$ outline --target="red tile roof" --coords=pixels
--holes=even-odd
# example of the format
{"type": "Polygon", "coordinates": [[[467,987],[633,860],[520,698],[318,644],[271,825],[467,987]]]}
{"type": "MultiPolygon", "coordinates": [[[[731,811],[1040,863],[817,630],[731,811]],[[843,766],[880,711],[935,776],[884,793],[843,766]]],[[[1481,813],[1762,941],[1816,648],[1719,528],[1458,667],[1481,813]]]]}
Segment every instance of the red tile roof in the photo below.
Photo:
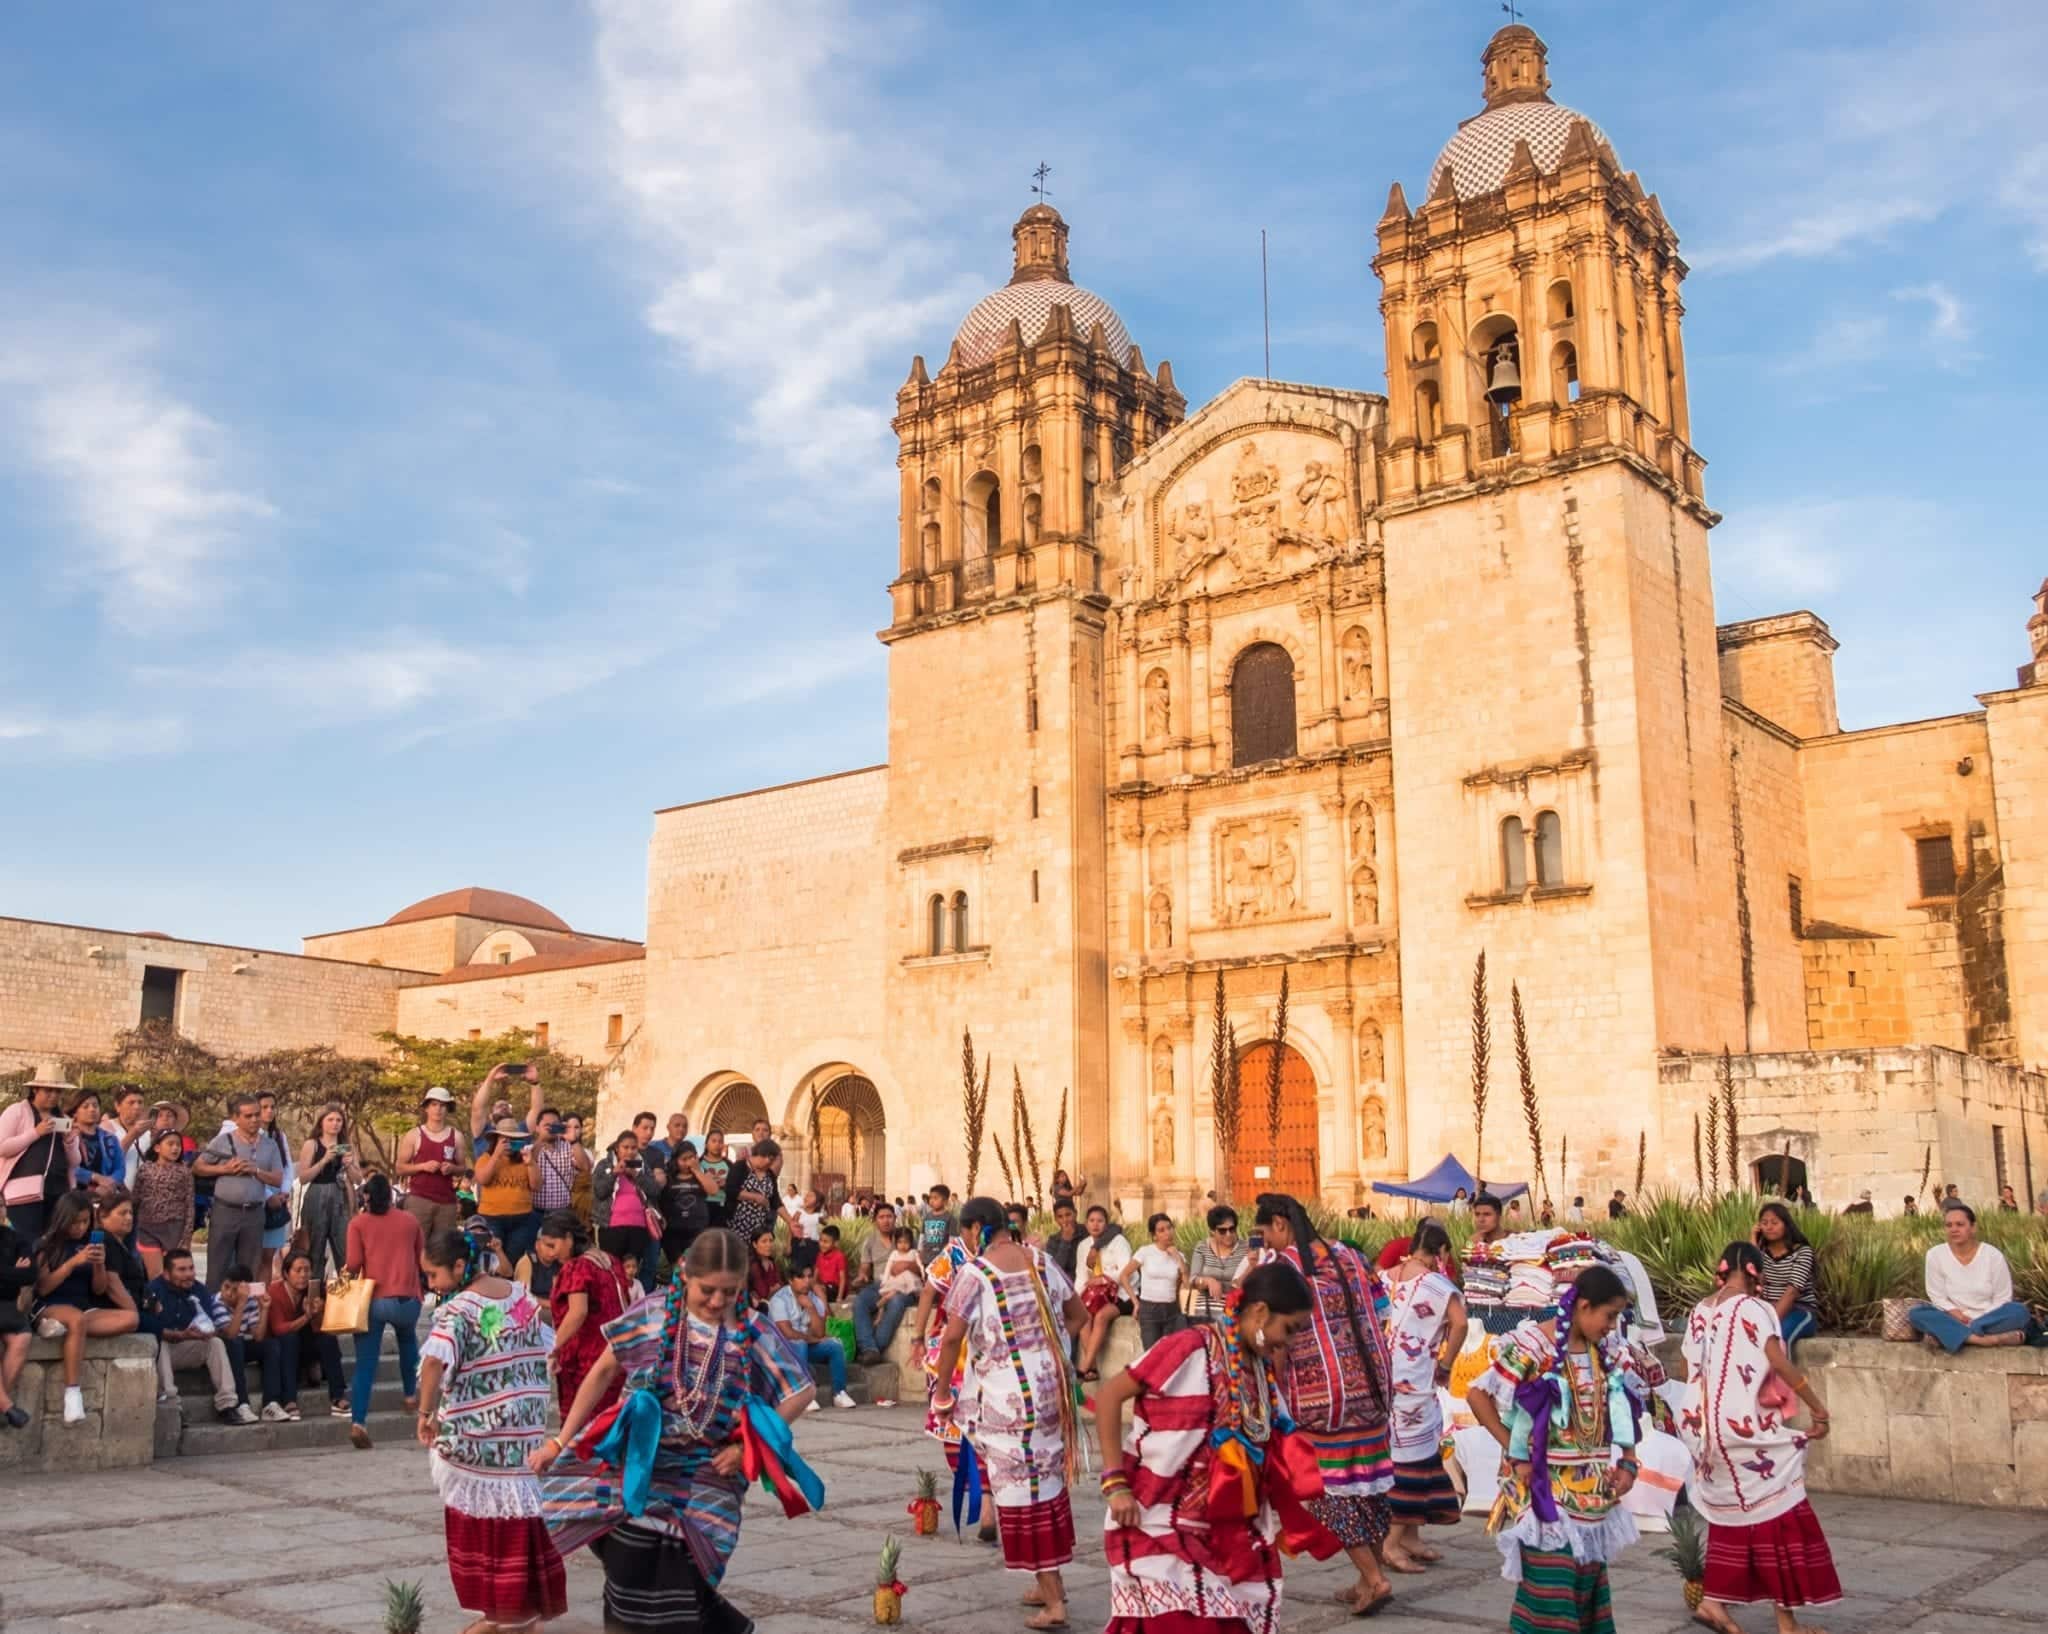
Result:
{"type": "Polygon", "coordinates": [[[421,985],[449,984],[519,976],[525,974],[643,960],[646,951],[641,944],[623,942],[577,950],[541,954],[503,964],[490,963],[459,966],[421,985]]]}
{"type": "Polygon", "coordinates": [[[414,903],[389,917],[384,924],[395,925],[457,915],[493,920],[515,925],[571,933],[571,927],[554,913],[530,899],[510,893],[475,886],[438,894],[414,903]]]}

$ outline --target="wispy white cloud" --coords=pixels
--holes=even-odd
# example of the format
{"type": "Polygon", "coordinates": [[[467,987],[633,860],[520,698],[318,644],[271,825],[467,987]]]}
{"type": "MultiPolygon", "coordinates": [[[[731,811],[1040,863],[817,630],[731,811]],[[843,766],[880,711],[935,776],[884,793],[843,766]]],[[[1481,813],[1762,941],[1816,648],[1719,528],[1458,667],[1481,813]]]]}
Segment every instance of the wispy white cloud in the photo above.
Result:
{"type": "Polygon", "coordinates": [[[1930,348],[1928,355],[1937,367],[1959,370],[1976,359],[1977,354],[1968,348],[1974,332],[1964,303],[1944,282],[1935,280],[1892,290],[1892,298],[1899,302],[1922,303],[1929,309],[1924,337],[1930,348]]]}
{"type": "Polygon", "coordinates": [[[2048,272],[2048,143],[2037,143],[2018,152],[2005,169],[1998,186],[1998,203],[2023,225],[2025,248],[2037,270],[2048,272]]]}
{"type": "Polygon", "coordinates": [[[162,713],[137,716],[94,710],[71,715],[23,714],[0,718],[0,762],[123,759],[178,752],[188,747],[192,736],[187,722],[180,716],[162,713]]]}
{"type": "Polygon", "coordinates": [[[1935,199],[1902,198],[1874,205],[1861,200],[1793,215],[1790,219],[1775,219],[1751,235],[1685,252],[1687,261],[1695,271],[1743,271],[1783,258],[1817,258],[1835,254],[1858,242],[1880,237],[1903,224],[1928,221],[1939,212],[1935,199]]]}
{"type": "Polygon", "coordinates": [[[743,434],[813,472],[860,465],[868,475],[879,469],[890,408],[874,370],[900,370],[911,345],[963,311],[974,292],[946,273],[947,250],[922,235],[911,199],[935,161],[912,147],[913,126],[879,124],[862,105],[880,67],[867,54],[892,32],[874,13],[834,0],[597,0],[596,56],[608,170],[627,207],[653,289],[645,319],[691,369],[721,380],[744,400],[743,434]]]}
{"type": "Polygon", "coordinates": [[[776,652],[765,653],[702,704],[706,709],[723,709],[812,693],[829,684],[881,670],[887,655],[872,633],[860,630],[822,638],[776,652]]]}
{"type": "Polygon", "coordinates": [[[1733,515],[1714,535],[1716,596],[1730,616],[1752,616],[1843,589],[1859,567],[1924,555],[1932,551],[1942,536],[1940,512],[1928,502],[1899,495],[1872,495],[1850,498],[1816,497],[1748,507],[1733,515]]]}
{"type": "Polygon", "coordinates": [[[235,590],[234,562],[254,532],[277,517],[277,509],[245,475],[246,457],[229,431],[166,380],[150,333],[105,315],[43,313],[16,319],[0,337],[0,375],[20,456],[54,489],[79,549],[65,551],[57,570],[63,580],[98,598],[109,620],[128,630],[149,630],[214,609],[235,590]]]}

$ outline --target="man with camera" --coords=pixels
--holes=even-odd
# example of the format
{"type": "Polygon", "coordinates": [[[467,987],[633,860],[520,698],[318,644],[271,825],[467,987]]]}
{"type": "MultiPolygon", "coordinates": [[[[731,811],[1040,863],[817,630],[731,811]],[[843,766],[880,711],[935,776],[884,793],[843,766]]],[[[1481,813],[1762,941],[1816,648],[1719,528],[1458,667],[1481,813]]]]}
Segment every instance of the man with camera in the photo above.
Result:
{"type": "Polygon", "coordinates": [[[194,1174],[214,1181],[213,1205],[209,1220],[207,1290],[217,1292],[230,1265],[257,1265],[262,1261],[265,1205],[270,1192],[282,1184],[286,1158],[275,1135],[261,1127],[258,1097],[244,1093],[230,1098],[230,1124],[198,1155],[194,1174]]]}

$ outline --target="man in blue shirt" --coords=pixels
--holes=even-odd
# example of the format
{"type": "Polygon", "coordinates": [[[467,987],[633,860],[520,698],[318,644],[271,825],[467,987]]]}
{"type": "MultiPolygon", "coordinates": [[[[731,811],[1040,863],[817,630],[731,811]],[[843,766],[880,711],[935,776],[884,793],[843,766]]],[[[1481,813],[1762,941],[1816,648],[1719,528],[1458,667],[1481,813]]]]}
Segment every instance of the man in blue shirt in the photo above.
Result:
{"type": "Polygon", "coordinates": [[[165,1252],[162,1275],[150,1282],[139,1328],[158,1337],[159,1402],[178,1400],[175,1372],[179,1369],[205,1367],[213,1387],[213,1403],[220,1422],[239,1425],[258,1423],[257,1416],[243,1398],[242,1378],[246,1361],[242,1340],[233,1334],[233,1318],[220,1300],[197,1282],[192,1254],[182,1248],[165,1252]]]}
{"type": "Polygon", "coordinates": [[[826,1333],[826,1302],[816,1288],[813,1265],[801,1261],[790,1264],[787,1282],[769,1299],[768,1316],[779,1332],[807,1362],[828,1364],[836,1408],[853,1408],[857,1404],[847,1392],[847,1360],[842,1343],[826,1333]]]}

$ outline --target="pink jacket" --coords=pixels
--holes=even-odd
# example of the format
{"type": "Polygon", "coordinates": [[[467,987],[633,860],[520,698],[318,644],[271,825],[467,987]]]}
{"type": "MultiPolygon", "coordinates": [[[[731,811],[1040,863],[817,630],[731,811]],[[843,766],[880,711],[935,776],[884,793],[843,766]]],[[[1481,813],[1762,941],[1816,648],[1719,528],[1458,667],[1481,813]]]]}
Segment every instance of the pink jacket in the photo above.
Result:
{"type": "MultiPolygon", "coordinates": [[[[15,1172],[19,1159],[36,1138],[37,1115],[31,1098],[25,1096],[0,1111],[0,1200],[7,1202],[40,1202],[44,1194],[45,1175],[40,1172],[25,1174],[15,1172]]],[[[60,1163],[69,1161],[59,1141],[55,1149],[55,1160],[60,1163]]]]}

